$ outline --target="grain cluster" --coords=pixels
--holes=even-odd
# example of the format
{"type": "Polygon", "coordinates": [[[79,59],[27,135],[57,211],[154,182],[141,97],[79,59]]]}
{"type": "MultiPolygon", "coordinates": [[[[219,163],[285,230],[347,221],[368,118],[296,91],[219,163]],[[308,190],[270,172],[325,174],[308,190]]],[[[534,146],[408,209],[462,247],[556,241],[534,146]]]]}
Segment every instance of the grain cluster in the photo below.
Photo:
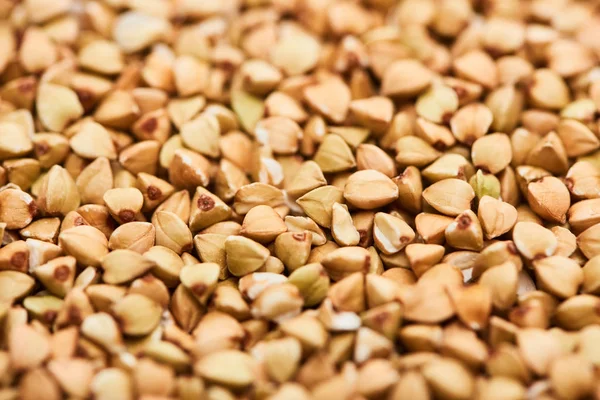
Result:
{"type": "Polygon", "coordinates": [[[0,0],[0,400],[428,400],[572,400],[600,398],[600,10],[596,0],[0,0]]]}

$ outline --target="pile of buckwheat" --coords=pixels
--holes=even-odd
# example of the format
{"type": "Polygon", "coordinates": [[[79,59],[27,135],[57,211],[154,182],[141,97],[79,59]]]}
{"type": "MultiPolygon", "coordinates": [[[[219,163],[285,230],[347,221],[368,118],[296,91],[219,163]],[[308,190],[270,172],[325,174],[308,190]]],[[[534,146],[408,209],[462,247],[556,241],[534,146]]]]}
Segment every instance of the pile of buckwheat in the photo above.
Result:
{"type": "Polygon", "coordinates": [[[0,0],[0,400],[236,400],[600,399],[600,125],[600,1],[563,0],[0,0]]]}

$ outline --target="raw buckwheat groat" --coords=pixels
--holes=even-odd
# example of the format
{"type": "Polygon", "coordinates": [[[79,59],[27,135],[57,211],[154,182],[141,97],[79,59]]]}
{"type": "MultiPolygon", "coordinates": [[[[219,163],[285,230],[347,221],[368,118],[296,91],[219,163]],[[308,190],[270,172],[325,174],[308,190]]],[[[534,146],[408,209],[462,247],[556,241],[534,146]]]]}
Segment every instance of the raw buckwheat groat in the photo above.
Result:
{"type": "Polygon", "coordinates": [[[0,0],[0,400],[153,400],[468,400],[507,399],[581,400],[600,398],[600,43],[600,10],[596,0],[0,0]]]}

